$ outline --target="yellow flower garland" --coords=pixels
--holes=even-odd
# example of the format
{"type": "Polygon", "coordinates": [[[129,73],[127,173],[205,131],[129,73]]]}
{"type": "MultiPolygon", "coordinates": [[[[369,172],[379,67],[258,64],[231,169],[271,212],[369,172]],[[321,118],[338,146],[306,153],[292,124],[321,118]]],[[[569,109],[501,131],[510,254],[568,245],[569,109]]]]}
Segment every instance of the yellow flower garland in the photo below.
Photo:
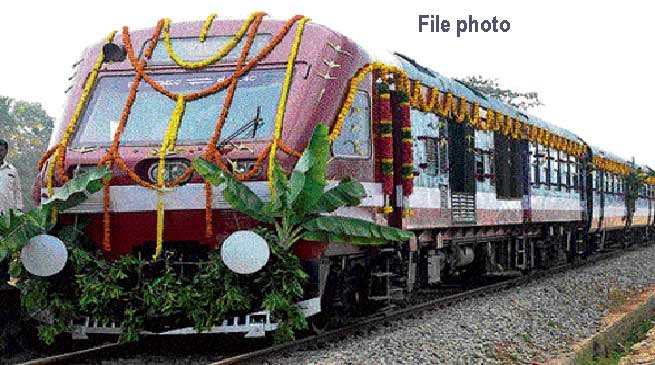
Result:
{"type": "Polygon", "coordinates": [[[611,159],[595,155],[593,158],[593,162],[597,169],[603,170],[611,173],[625,175],[629,174],[631,170],[629,166],[623,163],[612,160],[611,159]]]}
{"type": "MultiPolygon", "coordinates": [[[[73,133],[75,133],[80,116],[95,82],[100,68],[104,60],[104,54],[101,48],[99,53],[89,76],[85,83],[80,99],[75,109],[68,126],[62,137],[59,147],[56,149],[51,158],[47,171],[47,187],[48,195],[51,196],[54,194],[54,179],[55,167],[60,163],[73,133]]],[[[112,42],[117,31],[112,31],[106,38],[106,43],[112,42]]],[[[57,212],[53,209],[52,220],[55,224],[57,212]]]]}
{"type": "Polygon", "coordinates": [[[409,91],[411,87],[410,81],[404,71],[396,67],[387,65],[381,62],[373,62],[359,69],[350,81],[348,92],[332,128],[329,138],[331,142],[337,139],[341,132],[345,118],[348,114],[352,105],[358,85],[369,72],[376,70],[382,73],[393,74],[397,77],[398,81],[397,83],[398,89],[407,92],[409,97],[410,95],[409,91]]]}
{"type": "Polygon", "coordinates": [[[269,163],[268,172],[269,186],[272,197],[274,197],[273,174],[273,164],[275,160],[277,149],[281,135],[283,124],[284,114],[289,90],[293,74],[293,68],[304,29],[305,23],[311,20],[305,17],[298,22],[295,37],[287,62],[285,78],[277,110],[274,134],[269,156],[269,163]]]}
{"type": "Polygon", "coordinates": [[[427,102],[420,80],[408,80],[409,85],[406,89],[410,91],[410,104],[412,108],[425,112],[430,112],[443,117],[453,116],[455,121],[459,123],[467,120],[474,128],[486,131],[490,130],[501,133],[514,139],[534,141],[542,145],[560,150],[579,157],[583,156],[585,149],[583,144],[550,133],[549,131],[523,121],[517,118],[513,118],[493,109],[486,109],[486,117],[484,121],[479,118],[479,106],[473,105],[473,111],[472,115],[462,102],[466,98],[459,96],[459,104],[454,103],[454,97],[451,92],[447,92],[443,104],[439,102],[439,90],[434,87],[427,87],[427,102]]]}
{"type": "Polygon", "coordinates": [[[207,18],[199,36],[199,41],[202,42],[200,43],[205,42],[209,29],[217,15],[216,13],[212,13],[207,18]]]}
{"type": "MultiPolygon", "coordinates": [[[[57,149],[54,153],[51,159],[46,172],[47,180],[47,191],[50,198],[54,193],[54,171],[56,166],[56,162],[58,158],[59,150],[57,149]]],[[[51,215],[51,223],[56,225],[57,215],[57,209],[53,207],[51,215]]]]}
{"type": "Polygon", "coordinates": [[[239,42],[247,31],[251,24],[262,12],[255,12],[247,19],[239,30],[231,40],[219,51],[214,55],[204,60],[193,62],[188,62],[183,60],[174,52],[170,38],[170,19],[165,19],[164,24],[164,40],[169,57],[175,61],[177,65],[184,68],[193,69],[205,67],[218,61],[230,52],[239,42]]]}
{"type": "Polygon", "coordinates": [[[158,172],[157,176],[158,192],[157,216],[156,249],[152,259],[155,260],[159,255],[162,249],[163,243],[164,217],[165,208],[164,206],[163,197],[165,186],[165,180],[164,176],[165,168],[165,159],[168,151],[174,150],[178,132],[185,108],[184,96],[179,93],[175,108],[171,116],[159,153],[158,172]]]}

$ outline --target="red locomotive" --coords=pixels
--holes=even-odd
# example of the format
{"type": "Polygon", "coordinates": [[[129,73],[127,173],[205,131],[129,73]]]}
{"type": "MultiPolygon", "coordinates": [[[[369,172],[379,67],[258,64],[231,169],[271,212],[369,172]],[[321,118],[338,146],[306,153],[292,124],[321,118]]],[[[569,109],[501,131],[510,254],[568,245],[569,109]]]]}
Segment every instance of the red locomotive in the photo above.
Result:
{"type": "MultiPolygon", "coordinates": [[[[263,14],[255,14],[246,21],[222,21],[220,27],[203,27],[203,22],[174,23],[162,22],[153,28],[136,31],[123,30],[86,50],[78,63],[65,113],[52,134],[50,153],[37,182],[37,199],[45,197],[77,172],[102,163],[112,167],[112,181],[82,205],[62,213],[64,219],[83,214],[92,220],[87,232],[108,257],[157,250],[157,244],[191,258],[198,251],[215,250],[233,231],[252,228],[256,222],[229,209],[218,188],[210,188],[192,168],[192,159],[211,155],[222,168],[244,181],[265,200],[268,196],[268,155],[275,152],[283,167],[291,170],[317,122],[329,125],[333,147],[327,173],[334,182],[348,175],[362,182],[368,194],[360,207],[339,210],[340,214],[413,231],[417,239],[383,250],[340,244],[299,242],[294,249],[308,269],[315,287],[306,294],[314,315],[320,311],[334,315],[343,307],[349,311],[374,303],[388,303],[421,286],[436,285],[450,277],[462,275],[510,275],[591,254],[610,245],[652,237],[655,214],[652,180],[640,186],[632,203],[626,203],[627,187],[625,176],[635,171],[638,166],[588,145],[581,138],[443,76],[400,54],[375,55],[342,35],[299,16],[286,21],[262,20],[263,14]],[[184,107],[175,148],[160,156],[170,118],[184,107]]],[[[89,324],[86,332],[112,332],[89,324]]]]}

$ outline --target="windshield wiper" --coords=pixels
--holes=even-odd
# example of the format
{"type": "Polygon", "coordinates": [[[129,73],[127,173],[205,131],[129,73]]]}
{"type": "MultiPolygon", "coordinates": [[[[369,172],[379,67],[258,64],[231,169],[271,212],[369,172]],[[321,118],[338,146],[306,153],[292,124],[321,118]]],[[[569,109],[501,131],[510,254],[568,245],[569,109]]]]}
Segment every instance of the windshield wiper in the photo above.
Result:
{"type": "Polygon", "coordinates": [[[225,146],[229,144],[235,139],[240,136],[244,134],[252,128],[252,139],[256,136],[257,131],[262,124],[264,124],[261,115],[261,106],[257,106],[256,113],[255,117],[251,120],[246,123],[224,139],[217,145],[217,150],[222,150],[225,146]]]}

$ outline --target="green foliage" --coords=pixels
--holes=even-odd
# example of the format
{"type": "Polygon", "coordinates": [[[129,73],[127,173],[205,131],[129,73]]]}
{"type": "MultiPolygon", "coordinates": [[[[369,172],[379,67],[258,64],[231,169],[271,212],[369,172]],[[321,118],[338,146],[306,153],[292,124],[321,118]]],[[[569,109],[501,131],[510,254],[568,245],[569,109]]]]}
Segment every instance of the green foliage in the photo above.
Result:
{"type": "Polygon", "coordinates": [[[52,209],[64,210],[79,204],[85,200],[88,194],[97,192],[102,186],[102,180],[110,177],[110,171],[104,167],[99,169],[93,169],[72,179],[48,199],[39,206],[24,214],[17,210],[11,209],[0,214],[0,262],[8,256],[12,257],[12,275],[19,274],[20,264],[17,260],[20,250],[32,237],[52,230],[54,226],[51,221],[52,209]]]}
{"type": "MultiPolygon", "coordinates": [[[[268,309],[277,318],[285,321],[276,337],[277,342],[291,338],[294,332],[306,325],[302,314],[294,304],[302,297],[302,286],[307,277],[301,268],[298,258],[287,251],[273,250],[271,260],[264,270],[254,275],[242,276],[231,272],[223,263],[218,252],[213,252],[207,262],[200,264],[199,271],[193,276],[179,276],[165,259],[153,262],[145,261],[130,255],[111,261],[105,261],[93,247],[81,234],[81,227],[71,226],[58,231],[58,237],[70,239],[65,241],[70,253],[70,260],[64,273],[60,274],[55,278],[43,278],[26,274],[19,283],[22,294],[22,304],[25,311],[34,314],[43,314],[47,321],[39,326],[39,336],[46,344],[51,344],[57,335],[69,329],[70,322],[83,316],[88,316],[102,323],[118,323],[123,329],[119,342],[138,341],[141,332],[160,322],[170,323],[178,327],[192,326],[199,331],[205,331],[229,318],[242,313],[268,309]]],[[[260,229],[259,233],[269,239],[276,239],[270,230],[260,229]]]]}
{"type": "Polygon", "coordinates": [[[14,100],[0,95],[0,138],[7,140],[10,144],[9,154],[7,158],[19,171],[21,179],[23,200],[26,209],[33,208],[33,202],[30,196],[31,187],[37,173],[36,168],[37,163],[47,147],[48,139],[54,125],[54,119],[47,114],[40,104],[14,100]]]}
{"type": "Polygon", "coordinates": [[[543,105],[539,97],[537,92],[519,92],[504,88],[500,84],[497,79],[489,79],[482,76],[469,76],[462,79],[458,79],[457,81],[473,90],[477,94],[483,97],[490,96],[510,105],[523,110],[527,110],[538,106],[543,105]]]}
{"type": "MultiPolygon", "coordinates": [[[[264,202],[244,184],[229,174],[224,174],[213,164],[200,158],[194,161],[195,168],[210,184],[223,185],[223,195],[233,208],[264,223],[255,230],[268,241],[272,254],[268,263],[260,272],[250,275],[238,275],[227,268],[217,252],[211,253],[207,262],[201,264],[194,275],[184,277],[177,274],[164,254],[159,261],[150,262],[128,255],[113,261],[103,261],[94,245],[83,238],[81,226],[50,227],[51,231],[66,242],[69,252],[69,261],[64,271],[53,278],[42,278],[24,274],[20,283],[24,309],[30,313],[41,313],[49,320],[39,328],[39,335],[45,343],[52,343],[56,335],[68,329],[70,322],[85,315],[106,323],[120,323],[123,330],[120,340],[124,342],[137,340],[141,332],[158,323],[167,323],[174,327],[192,326],[199,331],[207,330],[233,316],[250,311],[269,310],[280,324],[274,338],[278,343],[293,339],[296,332],[307,326],[306,318],[296,304],[303,296],[303,286],[308,277],[302,268],[300,259],[292,253],[293,244],[303,237],[332,241],[373,244],[405,240],[412,237],[412,233],[356,219],[319,215],[332,212],[343,206],[358,206],[365,195],[363,185],[348,178],[326,192],[325,169],[329,152],[327,127],[319,126],[306,150],[289,177],[275,160],[273,167],[274,194],[269,202],[264,202]]],[[[61,208],[77,203],[89,192],[100,190],[105,173],[100,171],[84,178],[77,179],[44,204],[43,209],[54,206],[61,208]]],[[[14,227],[17,220],[28,220],[41,229],[48,219],[40,221],[41,215],[27,219],[14,212],[0,218],[1,227],[14,227]]]]}
{"type": "Polygon", "coordinates": [[[257,283],[263,293],[262,306],[270,311],[281,323],[276,334],[276,341],[283,342],[293,338],[295,332],[307,326],[305,318],[294,303],[303,296],[303,282],[308,278],[300,266],[299,260],[291,251],[293,245],[300,239],[315,241],[361,244],[381,244],[408,240],[413,237],[413,233],[390,227],[380,226],[364,220],[334,216],[321,216],[322,213],[331,213],[342,207],[357,207],[366,194],[363,184],[348,178],[343,179],[337,186],[325,191],[327,185],[326,170],[330,144],[328,127],[320,123],[316,128],[309,144],[288,177],[277,160],[273,161],[271,201],[265,203],[243,183],[210,162],[201,158],[194,160],[195,169],[212,185],[224,184],[223,196],[233,208],[265,224],[258,231],[268,242],[275,259],[258,274],[261,278],[257,283]]]}
{"type": "Polygon", "coordinates": [[[404,231],[391,227],[381,226],[370,222],[355,218],[331,216],[320,216],[308,221],[301,226],[307,231],[303,236],[304,239],[315,241],[338,242],[348,242],[356,244],[383,244],[392,241],[405,241],[410,239],[414,236],[412,232],[404,231]]]}
{"type": "Polygon", "coordinates": [[[628,222],[631,224],[636,208],[636,203],[639,196],[640,189],[644,186],[646,180],[655,176],[655,172],[649,169],[645,170],[640,167],[637,167],[628,174],[624,176],[625,182],[625,203],[628,214],[627,215],[628,222]]]}
{"type": "Polygon", "coordinates": [[[361,203],[361,199],[367,195],[361,183],[345,178],[336,186],[321,195],[312,208],[312,213],[329,213],[333,212],[339,208],[344,206],[351,207],[357,206],[361,203]]]}
{"type": "Polygon", "coordinates": [[[273,221],[262,212],[264,204],[258,196],[243,184],[231,175],[224,175],[218,167],[205,159],[200,158],[194,161],[194,166],[197,172],[203,176],[207,181],[213,185],[219,185],[225,183],[223,195],[232,208],[247,215],[268,223],[273,221]]]}
{"type": "Polygon", "coordinates": [[[211,184],[225,183],[223,195],[233,208],[263,223],[273,225],[277,234],[277,244],[288,251],[301,238],[318,241],[340,242],[360,244],[377,244],[409,240],[414,234],[391,227],[380,226],[364,220],[334,216],[320,217],[319,213],[331,213],[342,207],[358,206],[366,195],[364,187],[359,182],[346,178],[336,186],[326,192],[326,167],[329,154],[329,135],[327,126],[318,124],[310,142],[288,178],[286,174],[277,161],[273,162],[273,189],[271,201],[265,204],[249,187],[229,174],[223,173],[219,168],[208,161],[201,158],[194,160],[195,169],[211,184]]]}

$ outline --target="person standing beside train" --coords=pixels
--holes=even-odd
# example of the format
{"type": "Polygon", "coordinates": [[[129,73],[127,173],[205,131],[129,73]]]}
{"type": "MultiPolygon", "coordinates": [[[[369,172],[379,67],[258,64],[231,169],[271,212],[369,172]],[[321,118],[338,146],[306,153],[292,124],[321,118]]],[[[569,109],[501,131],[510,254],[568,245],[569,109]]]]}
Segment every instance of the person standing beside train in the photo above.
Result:
{"type": "Polygon", "coordinates": [[[16,168],[5,159],[9,150],[9,146],[7,141],[0,139],[0,213],[6,212],[10,209],[14,209],[23,210],[23,205],[20,178],[16,168]]]}
{"type": "MultiPolygon", "coordinates": [[[[0,214],[8,212],[11,209],[23,210],[23,205],[20,178],[17,170],[13,165],[6,161],[6,157],[9,149],[9,145],[7,141],[0,139],[0,214]]],[[[4,259],[0,264],[0,286],[4,286],[9,278],[8,275],[8,260],[4,259]]]]}

